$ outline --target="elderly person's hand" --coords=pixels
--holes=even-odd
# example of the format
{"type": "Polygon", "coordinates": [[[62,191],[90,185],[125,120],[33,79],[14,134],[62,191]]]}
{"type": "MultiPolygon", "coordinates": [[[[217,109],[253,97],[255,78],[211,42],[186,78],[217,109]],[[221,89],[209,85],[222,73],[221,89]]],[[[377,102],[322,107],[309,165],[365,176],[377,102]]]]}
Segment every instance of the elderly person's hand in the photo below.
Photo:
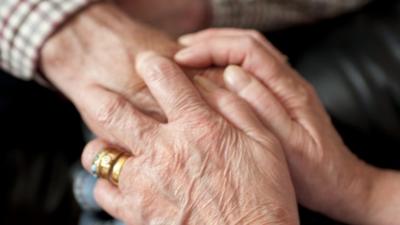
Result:
{"type": "Polygon", "coordinates": [[[281,55],[263,36],[256,32],[233,29],[212,29],[183,37],[180,42],[190,46],[176,54],[175,59],[182,65],[200,68],[212,65],[225,66],[232,64],[240,65],[246,72],[238,67],[231,67],[227,69],[224,75],[225,82],[228,88],[250,104],[262,120],[265,126],[278,136],[284,148],[299,201],[307,207],[351,224],[371,224],[390,225],[399,224],[400,192],[396,189],[400,188],[400,178],[397,173],[390,171],[382,171],[367,165],[352,154],[347,148],[333,127],[329,118],[312,87],[304,80],[286,63],[285,56],[281,55]]]}
{"type": "Polygon", "coordinates": [[[41,60],[42,70],[46,78],[59,90],[71,100],[78,109],[85,121],[96,135],[114,144],[131,149],[133,127],[131,122],[133,116],[129,109],[135,106],[147,114],[155,117],[160,120],[166,120],[159,106],[149,92],[142,79],[136,74],[135,63],[136,55],[140,52],[147,50],[153,50],[163,55],[172,57],[175,52],[179,49],[179,45],[164,34],[132,20],[111,3],[107,2],[100,2],[92,5],[85,9],[64,25],[46,42],[41,52],[41,60]]]}
{"type": "MultiPolygon", "coordinates": [[[[138,71],[168,117],[168,123],[161,123],[134,109],[129,112],[134,115],[130,123],[135,135],[131,138],[135,145],[135,154],[126,161],[119,179],[119,189],[104,180],[100,180],[95,189],[96,200],[107,212],[128,224],[247,224],[294,225],[298,224],[295,197],[283,151],[279,142],[263,125],[245,102],[228,91],[220,88],[205,78],[195,78],[200,93],[182,71],[172,61],[151,52],[140,55],[137,63],[138,71]]],[[[86,146],[82,158],[84,167],[89,170],[95,157],[106,145],[97,139],[86,146]]]]}

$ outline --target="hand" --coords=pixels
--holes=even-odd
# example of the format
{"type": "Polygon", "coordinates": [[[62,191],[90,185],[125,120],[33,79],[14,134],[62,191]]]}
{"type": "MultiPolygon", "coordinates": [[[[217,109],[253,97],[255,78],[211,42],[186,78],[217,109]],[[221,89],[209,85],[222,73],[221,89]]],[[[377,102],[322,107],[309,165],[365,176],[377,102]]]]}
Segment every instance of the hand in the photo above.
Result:
{"type": "Polygon", "coordinates": [[[133,18],[153,25],[158,28],[167,32],[171,35],[177,36],[186,33],[195,31],[206,27],[208,24],[211,9],[209,4],[209,0],[171,0],[167,1],[163,0],[115,0],[116,4],[133,18]]]}
{"type": "MultiPolygon", "coordinates": [[[[294,193],[282,148],[276,138],[262,125],[248,105],[233,94],[213,84],[210,80],[200,77],[195,78],[199,92],[182,71],[170,60],[152,53],[140,54],[137,64],[137,70],[168,117],[168,123],[161,123],[133,109],[136,116],[131,121],[135,130],[134,140],[136,152],[125,164],[119,179],[119,190],[106,181],[100,180],[95,189],[95,196],[98,203],[113,216],[129,224],[249,224],[292,225],[298,224],[297,213],[294,193]]],[[[87,145],[82,158],[84,167],[89,170],[96,154],[106,145],[98,140],[87,145]]]]}
{"type": "MultiPolygon", "coordinates": [[[[65,25],[47,41],[41,53],[41,63],[43,72],[50,82],[73,102],[93,132],[100,137],[124,148],[131,149],[131,135],[136,130],[131,122],[135,116],[132,110],[133,106],[161,121],[165,121],[165,116],[141,79],[136,73],[135,64],[136,55],[140,52],[147,50],[152,50],[164,55],[172,57],[179,48],[178,44],[162,33],[133,21],[112,4],[103,2],[91,6],[79,14],[65,25]]],[[[209,70],[207,74],[212,75],[209,70]]]]}
{"type": "MultiPolygon", "coordinates": [[[[230,67],[224,75],[225,82],[229,89],[248,102],[262,120],[265,126],[278,136],[286,152],[297,195],[300,202],[307,207],[328,215],[339,220],[354,224],[394,224],[393,217],[384,217],[381,213],[390,209],[376,207],[377,199],[374,193],[378,186],[374,180],[381,180],[381,172],[357,159],[346,147],[332,125],[329,118],[312,87],[304,80],[286,63],[285,56],[281,55],[264,37],[256,32],[233,29],[213,29],[181,38],[181,42],[189,46],[176,54],[175,58],[181,65],[199,68],[212,65],[223,66],[234,64],[240,65],[246,72],[236,67],[230,67]],[[254,77],[247,75],[252,73],[254,77]]],[[[397,181],[397,185],[387,186],[383,189],[393,189],[400,186],[397,181]]],[[[393,203],[399,204],[399,196],[393,203]]],[[[383,199],[389,199],[378,194],[383,199]]]]}

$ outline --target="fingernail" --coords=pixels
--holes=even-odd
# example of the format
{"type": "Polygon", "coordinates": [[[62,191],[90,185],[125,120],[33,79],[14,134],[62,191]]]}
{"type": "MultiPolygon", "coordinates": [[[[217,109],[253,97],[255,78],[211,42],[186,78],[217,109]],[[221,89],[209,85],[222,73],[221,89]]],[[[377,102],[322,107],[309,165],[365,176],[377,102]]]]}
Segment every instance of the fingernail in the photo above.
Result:
{"type": "Polygon", "coordinates": [[[188,34],[184,35],[179,38],[178,37],[178,42],[183,45],[188,45],[192,42],[193,36],[193,34],[188,34]]]}
{"type": "Polygon", "coordinates": [[[183,49],[179,51],[175,54],[175,59],[179,61],[180,60],[184,60],[188,58],[193,52],[191,49],[187,48],[183,49]]]}
{"type": "Polygon", "coordinates": [[[208,79],[204,77],[197,75],[193,78],[193,79],[196,84],[197,84],[203,89],[208,92],[212,92],[220,88],[214,83],[208,79]]]}
{"type": "Polygon", "coordinates": [[[224,79],[225,83],[228,87],[230,89],[236,92],[239,92],[244,88],[251,82],[251,78],[241,67],[232,65],[227,67],[224,72],[224,79]]]}

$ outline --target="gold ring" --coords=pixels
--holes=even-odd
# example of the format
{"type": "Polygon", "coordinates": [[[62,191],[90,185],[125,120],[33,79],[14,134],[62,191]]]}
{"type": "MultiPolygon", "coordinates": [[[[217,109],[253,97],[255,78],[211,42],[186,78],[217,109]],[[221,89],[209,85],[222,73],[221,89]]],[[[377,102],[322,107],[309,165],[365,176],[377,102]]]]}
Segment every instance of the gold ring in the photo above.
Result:
{"type": "Polygon", "coordinates": [[[129,156],[125,154],[121,154],[119,158],[116,161],[112,168],[111,174],[109,179],[114,185],[118,186],[119,180],[120,175],[122,170],[125,163],[129,157],[129,156]]]}
{"type": "Polygon", "coordinates": [[[105,149],[99,153],[98,154],[95,159],[92,165],[91,169],[93,174],[97,177],[103,178],[105,179],[109,179],[110,173],[114,164],[119,157],[122,153],[122,152],[116,150],[110,149],[105,149]]]}
{"type": "Polygon", "coordinates": [[[104,155],[105,153],[106,155],[106,151],[102,151],[98,153],[93,161],[91,168],[91,174],[97,178],[98,176],[98,170],[100,162],[100,160],[104,155]]]}

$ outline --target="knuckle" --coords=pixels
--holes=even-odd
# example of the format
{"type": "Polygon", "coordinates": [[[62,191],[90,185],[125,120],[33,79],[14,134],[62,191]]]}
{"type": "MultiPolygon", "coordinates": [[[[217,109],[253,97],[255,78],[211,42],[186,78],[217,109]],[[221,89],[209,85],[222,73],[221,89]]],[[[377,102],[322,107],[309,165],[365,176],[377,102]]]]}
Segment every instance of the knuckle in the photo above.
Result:
{"type": "Polygon", "coordinates": [[[259,48],[260,46],[258,42],[254,37],[250,36],[243,36],[242,38],[241,36],[241,41],[242,45],[246,48],[251,49],[259,48]]]}
{"type": "Polygon", "coordinates": [[[182,115],[181,119],[188,120],[194,119],[197,118],[203,114],[207,114],[208,110],[204,106],[203,102],[199,101],[192,101],[195,97],[193,92],[189,91],[182,91],[179,96],[174,100],[175,104],[173,108],[174,108],[176,113],[175,114],[180,116],[182,115]]]}
{"type": "Polygon", "coordinates": [[[184,125],[184,129],[189,131],[184,134],[188,138],[194,140],[195,143],[200,143],[205,140],[209,140],[217,137],[221,130],[221,119],[215,115],[212,111],[202,110],[197,112],[196,116],[191,118],[190,120],[185,121],[184,125]],[[196,127],[196,130],[191,128],[196,127]]]}
{"type": "Polygon", "coordinates": [[[271,57],[270,58],[270,59],[268,63],[268,69],[270,74],[275,74],[273,75],[279,76],[279,75],[282,71],[284,68],[283,64],[277,60],[271,57]]]}
{"type": "Polygon", "coordinates": [[[310,83],[306,81],[304,83],[304,87],[306,91],[310,97],[311,98],[317,98],[318,96],[317,92],[314,86],[310,83]]]}
{"type": "Polygon", "coordinates": [[[247,34],[251,36],[256,39],[259,39],[260,40],[264,38],[264,36],[258,31],[253,29],[249,29],[248,31],[247,29],[247,34]]]}
{"type": "Polygon", "coordinates": [[[297,98],[299,103],[299,107],[305,107],[309,106],[309,105],[312,101],[313,97],[313,93],[312,88],[308,85],[299,84],[297,87],[297,91],[298,93],[297,98]]]}
{"type": "Polygon", "coordinates": [[[120,96],[117,96],[112,98],[100,105],[95,116],[95,120],[101,125],[105,127],[111,127],[118,123],[122,109],[125,108],[127,103],[124,97],[120,96]]]}
{"type": "Polygon", "coordinates": [[[157,58],[153,60],[152,59],[150,63],[149,61],[146,67],[146,74],[150,80],[155,81],[167,78],[162,74],[168,74],[175,70],[175,66],[167,59],[161,57],[157,57],[157,58]]]}
{"type": "Polygon", "coordinates": [[[97,153],[103,147],[101,143],[94,141],[90,141],[85,147],[83,152],[81,156],[81,161],[83,166],[87,168],[89,168],[97,153]]]}
{"type": "Polygon", "coordinates": [[[217,33],[220,29],[216,28],[209,28],[207,29],[202,32],[203,34],[203,35],[207,36],[211,36],[217,33]]]}
{"type": "Polygon", "coordinates": [[[133,152],[140,152],[144,149],[137,149],[140,147],[145,145],[149,145],[157,136],[158,129],[157,129],[156,125],[144,122],[139,124],[138,124],[137,128],[132,130],[132,134],[133,138],[129,139],[129,145],[131,149],[129,149],[133,152]]]}

